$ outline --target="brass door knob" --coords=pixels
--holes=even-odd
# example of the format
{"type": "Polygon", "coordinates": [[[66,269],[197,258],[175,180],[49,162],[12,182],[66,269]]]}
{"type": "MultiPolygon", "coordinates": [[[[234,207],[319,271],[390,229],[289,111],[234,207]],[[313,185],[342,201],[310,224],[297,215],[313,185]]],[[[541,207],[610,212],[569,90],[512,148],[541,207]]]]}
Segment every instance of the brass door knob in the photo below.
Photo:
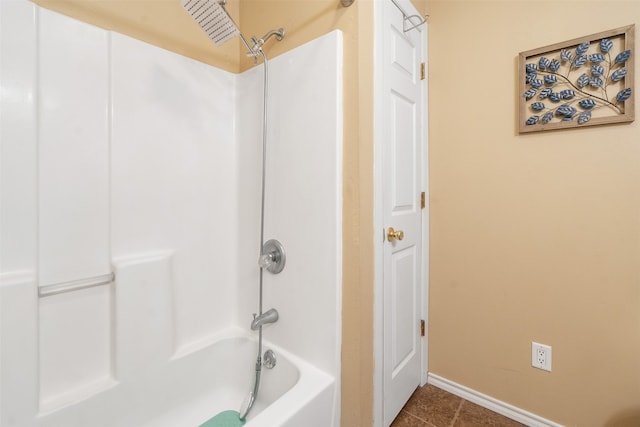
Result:
{"type": "Polygon", "coordinates": [[[404,236],[404,232],[401,230],[394,230],[393,227],[389,227],[387,235],[388,242],[392,242],[397,239],[398,240],[403,240],[404,236]]]}

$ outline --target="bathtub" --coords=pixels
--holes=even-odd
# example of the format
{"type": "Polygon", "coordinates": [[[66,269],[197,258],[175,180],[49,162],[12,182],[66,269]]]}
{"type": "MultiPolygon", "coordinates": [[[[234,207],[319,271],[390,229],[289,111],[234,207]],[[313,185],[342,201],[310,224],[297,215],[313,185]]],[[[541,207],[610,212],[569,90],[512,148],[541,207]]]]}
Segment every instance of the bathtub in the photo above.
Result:
{"type": "MultiPolygon", "coordinates": [[[[221,335],[203,348],[174,358],[164,365],[145,368],[126,381],[114,381],[110,386],[83,400],[48,413],[42,413],[36,418],[34,426],[44,427],[197,427],[225,409],[239,411],[243,401],[253,386],[257,342],[254,337],[241,330],[234,329],[221,335]]],[[[272,349],[276,354],[277,364],[272,370],[263,367],[261,385],[255,405],[247,418],[246,427],[328,427],[334,425],[336,379],[283,349],[264,341],[262,350],[272,349]]]]}

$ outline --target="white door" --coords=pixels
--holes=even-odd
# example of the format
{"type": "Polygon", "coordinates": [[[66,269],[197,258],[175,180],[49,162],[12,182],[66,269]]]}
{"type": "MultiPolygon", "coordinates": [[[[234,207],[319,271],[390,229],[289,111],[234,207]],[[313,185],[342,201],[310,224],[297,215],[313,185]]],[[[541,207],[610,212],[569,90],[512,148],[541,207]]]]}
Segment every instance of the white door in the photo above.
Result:
{"type": "Polygon", "coordinates": [[[385,117],[382,168],[383,223],[385,236],[383,262],[383,352],[384,425],[388,427],[420,383],[422,358],[420,328],[421,313],[424,303],[421,292],[422,270],[423,216],[421,206],[421,196],[423,181],[423,151],[425,134],[423,126],[425,80],[421,80],[421,64],[425,57],[423,42],[422,27],[405,32],[403,28],[403,14],[389,1],[383,1],[385,9],[383,22],[385,36],[383,41],[384,87],[382,102],[385,117]],[[388,235],[391,229],[398,231],[395,236],[388,235]]]}

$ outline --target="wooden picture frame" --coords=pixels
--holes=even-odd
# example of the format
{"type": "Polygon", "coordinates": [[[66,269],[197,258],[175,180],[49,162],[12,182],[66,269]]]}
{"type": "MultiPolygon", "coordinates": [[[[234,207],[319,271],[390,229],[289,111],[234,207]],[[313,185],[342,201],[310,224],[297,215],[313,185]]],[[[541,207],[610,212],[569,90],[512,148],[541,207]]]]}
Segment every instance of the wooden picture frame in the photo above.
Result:
{"type": "Polygon", "coordinates": [[[634,81],[634,50],[635,24],[602,32],[519,53],[519,133],[591,126],[633,121],[635,92],[634,81]]]}

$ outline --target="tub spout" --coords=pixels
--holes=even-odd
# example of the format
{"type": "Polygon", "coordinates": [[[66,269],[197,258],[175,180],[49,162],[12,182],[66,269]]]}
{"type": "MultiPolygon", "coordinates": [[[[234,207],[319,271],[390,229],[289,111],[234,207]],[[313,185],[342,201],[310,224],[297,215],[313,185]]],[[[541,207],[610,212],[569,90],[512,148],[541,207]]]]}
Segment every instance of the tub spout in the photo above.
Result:
{"type": "Polygon", "coordinates": [[[251,330],[257,330],[265,324],[274,323],[278,320],[279,316],[277,310],[273,308],[269,310],[258,316],[254,315],[254,319],[251,323],[251,330]]]}

